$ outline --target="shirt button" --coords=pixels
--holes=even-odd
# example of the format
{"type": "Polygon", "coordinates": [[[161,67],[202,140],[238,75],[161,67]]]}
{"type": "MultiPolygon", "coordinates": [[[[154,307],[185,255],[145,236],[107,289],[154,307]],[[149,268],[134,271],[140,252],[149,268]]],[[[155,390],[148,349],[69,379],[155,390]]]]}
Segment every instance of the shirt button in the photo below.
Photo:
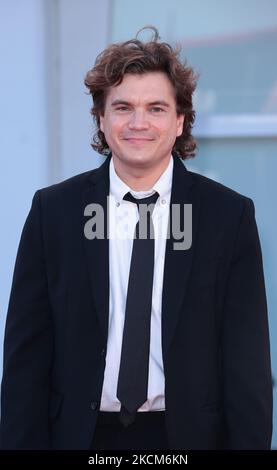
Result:
{"type": "Polygon", "coordinates": [[[164,204],[162,205],[166,204],[166,200],[164,199],[162,199],[161,202],[161,204],[164,204]]]}
{"type": "Polygon", "coordinates": [[[91,402],[91,406],[90,404],[91,410],[95,411],[98,407],[98,402],[91,402]]]}
{"type": "Polygon", "coordinates": [[[101,356],[104,356],[106,352],[106,348],[103,348],[101,351],[101,356]]]}
{"type": "Polygon", "coordinates": [[[120,205],[120,203],[118,202],[116,202],[116,207],[119,207],[120,205]]]}

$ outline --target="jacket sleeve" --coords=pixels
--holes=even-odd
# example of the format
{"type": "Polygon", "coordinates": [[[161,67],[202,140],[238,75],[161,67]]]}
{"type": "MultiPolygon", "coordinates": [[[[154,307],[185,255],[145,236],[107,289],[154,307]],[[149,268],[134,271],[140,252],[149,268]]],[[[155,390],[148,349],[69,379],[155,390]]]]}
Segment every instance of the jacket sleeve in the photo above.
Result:
{"type": "Polygon", "coordinates": [[[255,218],[255,211],[253,201],[247,198],[245,204],[237,234],[228,280],[224,308],[222,344],[222,372],[224,396],[223,406],[226,430],[226,449],[270,449],[272,430],[272,387],[267,308],[261,249],[255,218]]]}
{"type": "Polygon", "coordinates": [[[1,391],[1,429],[0,436],[2,449],[47,449],[50,445],[48,415],[48,409],[53,342],[51,315],[48,293],[46,272],[44,259],[40,207],[40,191],[37,191],[33,198],[32,206],[23,229],[16,259],[5,329],[3,372],[1,391]]]}

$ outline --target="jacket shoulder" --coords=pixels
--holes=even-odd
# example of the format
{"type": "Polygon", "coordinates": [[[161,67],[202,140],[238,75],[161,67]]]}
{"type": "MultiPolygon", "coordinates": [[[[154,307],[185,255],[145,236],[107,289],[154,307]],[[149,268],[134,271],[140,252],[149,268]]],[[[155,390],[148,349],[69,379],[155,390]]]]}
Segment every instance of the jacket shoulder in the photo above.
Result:
{"type": "Polygon", "coordinates": [[[106,160],[103,164],[96,168],[76,175],[66,179],[60,182],[42,188],[37,191],[40,195],[42,201],[49,203],[56,203],[60,201],[68,201],[73,200],[81,195],[83,191],[87,189],[90,185],[92,181],[96,181],[101,175],[108,174],[108,163],[106,160]]]}
{"type": "Polygon", "coordinates": [[[194,181],[194,186],[196,194],[200,195],[201,200],[202,214],[204,218],[207,216],[211,223],[217,224],[218,222],[223,223],[224,221],[228,221],[235,225],[240,222],[244,213],[249,211],[250,215],[255,217],[255,206],[253,200],[249,197],[231,188],[208,177],[191,171],[189,171],[191,177],[194,181]]]}
{"type": "Polygon", "coordinates": [[[44,187],[39,190],[43,196],[57,195],[60,193],[64,193],[84,188],[91,176],[97,172],[98,168],[87,171],[73,176],[54,184],[44,187]]]}
{"type": "Polygon", "coordinates": [[[231,188],[208,177],[192,171],[188,171],[194,182],[195,182],[198,189],[206,199],[220,202],[223,204],[229,202],[236,204],[240,204],[245,205],[245,203],[250,201],[253,202],[249,197],[231,188]]]}

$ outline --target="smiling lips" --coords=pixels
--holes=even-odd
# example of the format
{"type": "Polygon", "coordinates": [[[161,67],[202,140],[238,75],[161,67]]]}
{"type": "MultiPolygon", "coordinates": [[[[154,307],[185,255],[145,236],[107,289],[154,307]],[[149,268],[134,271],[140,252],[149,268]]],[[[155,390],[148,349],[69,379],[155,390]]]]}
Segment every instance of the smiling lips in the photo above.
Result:
{"type": "Polygon", "coordinates": [[[151,142],[155,139],[150,138],[146,138],[128,137],[130,138],[125,138],[123,139],[131,143],[135,143],[136,145],[136,143],[140,144],[141,143],[151,142]]]}

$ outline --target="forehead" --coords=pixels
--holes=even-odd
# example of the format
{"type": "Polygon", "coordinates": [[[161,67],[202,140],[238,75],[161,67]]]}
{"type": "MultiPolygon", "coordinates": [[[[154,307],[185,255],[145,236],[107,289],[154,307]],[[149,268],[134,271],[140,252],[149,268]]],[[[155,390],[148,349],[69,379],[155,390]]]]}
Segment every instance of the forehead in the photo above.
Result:
{"type": "Polygon", "coordinates": [[[121,84],[109,88],[107,95],[107,102],[110,102],[116,99],[120,99],[132,102],[138,100],[145,102],[150,102],[164,99],[175,101],[174,88],[166,74],[162,72],[150,72],[152,73],[136,74],[125,74],[121,84]]]}

